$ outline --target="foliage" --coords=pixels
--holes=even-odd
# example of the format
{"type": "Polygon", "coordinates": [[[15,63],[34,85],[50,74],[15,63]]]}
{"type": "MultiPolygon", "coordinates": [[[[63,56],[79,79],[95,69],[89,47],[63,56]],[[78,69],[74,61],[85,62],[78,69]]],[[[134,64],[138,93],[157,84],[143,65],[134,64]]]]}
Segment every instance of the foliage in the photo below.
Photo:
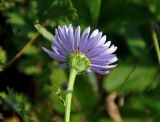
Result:
{"type": "Polygon", "coordinates": [[[31,115],[30,117],[31,108],[30,104],[27,99],[26,96],[17,93],[12,90],[8,89],[8,93],[7,94],[3,92],[0,93],[0,96],[4,101],[5,102],[17,112],[24,121],[30,121],[31,115]]]}

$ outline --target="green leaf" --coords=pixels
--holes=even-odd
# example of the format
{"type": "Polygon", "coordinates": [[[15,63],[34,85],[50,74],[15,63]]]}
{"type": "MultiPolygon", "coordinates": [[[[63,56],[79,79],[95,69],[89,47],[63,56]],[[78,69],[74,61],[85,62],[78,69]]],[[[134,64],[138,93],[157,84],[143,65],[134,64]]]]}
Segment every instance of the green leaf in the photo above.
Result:
{"type": "Polygon", "coordinates": [[[73,20],[73,19],[77,18],[77,14],[75,9],[72,4],[72,1],[70,0],[60,0],[62,1],[56,0],[47,0],[45,5],[44,7],[44,3],[40,2],[38,2],[38,8],[42,14],[45,18],[52,18],[53,20],[57,20],[57,19],[61,21],[61,20],[65,18],[65,19],[69,19],[73,20]]]}
{"type": "Polygon", "coordinates": [[[95,24],[93,25],[96,25],[99,18],[100,10],[101,4],[101,0],[91,0],[93,1],[88,0],[88,4],[90,11],[93,23],[95,24]]]}
{"type": "Polygon", "coordinates": [[[98,85],[96,75],[93,73],[87,73],[88,79],[89,84],[90,83],[92,87],[94,92],[97,93],[98,93],[98,85]]]}
{"type": "MultiPolygon", "coordinates": [[[[38,54],[36,50],[34,53],[34,50],[32,55],[32,52],[28,52],[27,55],[29,57],[22,62],[19,62],[19,63],[18,67],[20,71],[28,75],[39,74],[40,74],[42,70],[41,67],[42,69],[41,65],[40,67],[41,63],[40,61],[37,63],[37,60],[40,60],[41,55],[40,57],[39,55],[38,57],[39,53],[38,54]],[[33,60],[30,60],[31,59],[33,60]]],[[[26,52],[25,53],[26,55],[26,52]]]]}
{"type": "Polygon", "coordinates": [[[153,78],[155,77],[156,71],[157,71],[155,67],[151,66],[138,66],[133,72],[132,70],[134,67],[134,65],[127,65],[121,64],[116,68],[106,77],[105,78],[104,83],[103,85],[105,90],[110,91],[119,90],[117,91],[132,92],[140,92],[144,91],[147,87],[152,87],[151,83],[154,83],[153,78]],[[129,77],[129,78],[126,77],[130,76],[129,77]]]}
{"type": "Polygon", "coordinates": [[[20,25],[21,26],[25,25],[26,22],[25,21],[22,15],[21,15],[17,13],[8,13],[7,15],[9,19],[6,21],[8,22],[15,25],[20,25]]]}
{"type": "Polygon", "coordinates": [[[92,83],[91,85],[89,81],[88,83],[88,79],[84,78],[87,76],[85,75],[79,75],[76,79],[75,83],[74,92],[75,95],[79,102],[82,109],[83,110],[84,108],[85,112],[89,112],[88,111],[93,109],[95,106],[98,100],[98,96],[99,98],[98,94],[95,93],[94,88],[93,86],[92,88],[92,83]]]}
{"type": "Polygon", "coordinates": [[[146,49],[145,51],[146,45],[146,44],[144,40],[142,38],[138,37],[132,38],[134,37],[128,37],[127,43],[130,48],[131,51],[133,55],[139,58],[143,57],[146,52],[145,53],[146,49]]]}
{"type": "Polygon", "coordinates": [[[39,51],[37,47],[34,45],[30,45],[24,52],[24,54],[29,55],[37,55],[39,51]]]}
{"type": "Polygon", "coordinates": [[[54,83],[52,84],[57,84],[59,87],[61,85],[68,80],[68,79],[64,70],[61,68],[57,66],[57,67],[52,65],[53,69],[52,67],[52,70],[50,77],[50,80],[54,83]]]}
{"type": "Polygon", "coordinates": [[[72,0],[74,5],[77,10],[78,16],[79,14],[79,20],[78,18],[79,24],[80,22],[83,26],[85,22],[86,26],[87,24],[95,26],[97,26],[99,18],[101,6],[101,0],[72,0]]]}
{"type": "Polygon", "coordinates": [[[121,0],[120,1],[114,0],[112,1],[104,1],[104,3],[102,3],[102,11],[100,19],[100,24],[104,30],[105,29],[107,31],[109,30],[116,31],[120,29],[123,29],[137,27],[139,25],[141,25],[147,23],[153,18],[153,14],[149,11],[150,10],[142,5],[136,4],[134,3],[121,0]]]}

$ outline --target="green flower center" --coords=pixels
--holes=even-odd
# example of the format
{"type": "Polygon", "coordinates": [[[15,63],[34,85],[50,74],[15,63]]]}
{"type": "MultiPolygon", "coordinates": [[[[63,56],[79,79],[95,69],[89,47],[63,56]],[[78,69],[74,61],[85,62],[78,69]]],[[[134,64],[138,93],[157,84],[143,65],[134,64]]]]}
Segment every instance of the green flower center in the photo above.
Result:
{"type": "Polygon", "coordinates": [[[74,68],[77,72],[81,72],[87,70],[88,69],[90,65],[90,61],[89,60],[86,56],[86,55],[79,52],[73,52],[67,55],[67,63],[69,67],[70,68],[74,68]]]}

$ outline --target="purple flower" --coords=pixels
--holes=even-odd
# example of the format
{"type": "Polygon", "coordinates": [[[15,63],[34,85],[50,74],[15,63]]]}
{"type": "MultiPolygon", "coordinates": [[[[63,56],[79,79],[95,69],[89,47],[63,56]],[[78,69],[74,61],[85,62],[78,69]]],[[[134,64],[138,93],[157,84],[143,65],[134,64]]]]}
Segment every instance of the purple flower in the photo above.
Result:
{"type": "MultiPolygon", "coordinates": [[[[106,42],[106,35],[102,36],[102,32],[99,32],[98,29],[94,30],[90,35],[90,27],[87,27],[83,33],[81,35],[81,30],[80,26],[77,27],[74,32],[72,25],[67,26],[59,27],[55,31],[55,39],[53,39],[51,47],[52,47],[52,51],[49,50],[43,47],[43,50],[52,58],[60,62],[62,67],[65,68],[68,66],[70,66],[68,62],[68,58],[70,54],[76,55],[75,58],[80,58],[78,59],[86,58],[85,63],[87,63],[87,65],[84,70],[91,71],[101,74],[107,74],[112,67],[113,69],[116,65],[115,62],[118,60],[115,54],[112,54],[116,51],[117,47],[113,45],[111,45],[111,41],[106,42]]],[[[82,59],[80,62],[77,63],[81,64],[82,63],[82,59]]]]}

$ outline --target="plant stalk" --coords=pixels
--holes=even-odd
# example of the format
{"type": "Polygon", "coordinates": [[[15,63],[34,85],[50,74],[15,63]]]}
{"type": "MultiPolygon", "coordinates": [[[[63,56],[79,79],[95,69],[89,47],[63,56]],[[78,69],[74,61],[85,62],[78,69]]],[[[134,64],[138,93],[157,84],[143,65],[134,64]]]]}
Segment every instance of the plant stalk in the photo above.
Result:
{"type": "Polygon", "coordinates": [[[76,70],[72,68],[70,72],[69,80],[68,85],[66,97],[65,104],[65,122],[70,122],[70,114],[71,108],[72,94],[75,80],[77,73],[77,71],[76,70]]]}

